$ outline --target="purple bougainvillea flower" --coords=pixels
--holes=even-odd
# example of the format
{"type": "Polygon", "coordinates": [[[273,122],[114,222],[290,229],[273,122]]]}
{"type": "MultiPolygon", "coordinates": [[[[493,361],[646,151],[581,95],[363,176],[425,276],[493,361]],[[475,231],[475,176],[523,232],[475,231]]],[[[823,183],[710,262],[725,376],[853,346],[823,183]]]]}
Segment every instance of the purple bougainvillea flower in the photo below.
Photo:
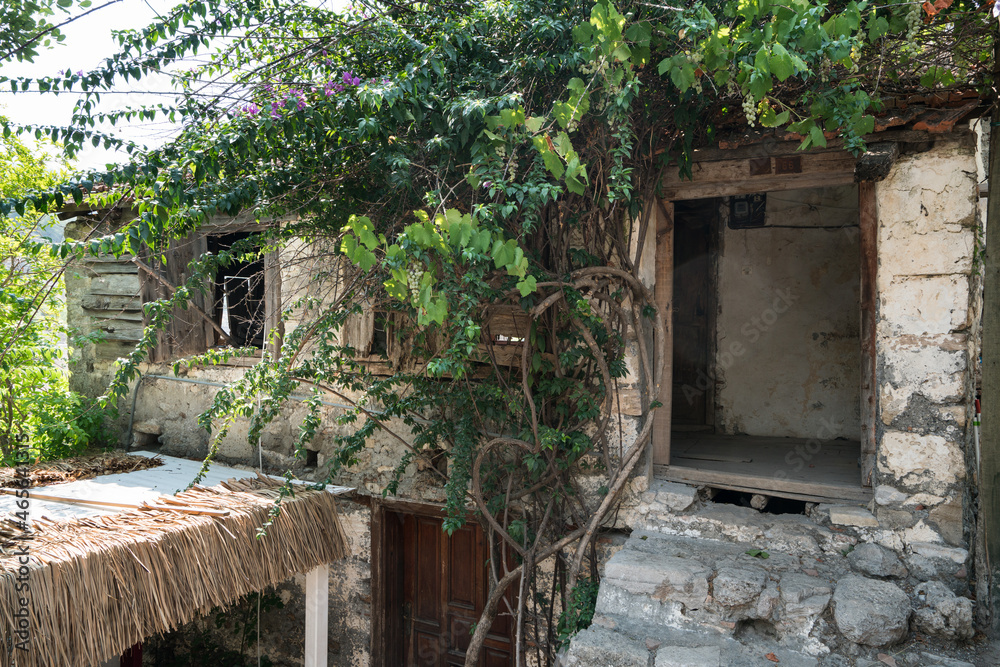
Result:
{"type": "Polygon", "coordinates": [[[242,110],[245,114],[252,117],[257,115],[260,111],[259,107],[255,104],[251,103],[244,106],[242,110]]]}

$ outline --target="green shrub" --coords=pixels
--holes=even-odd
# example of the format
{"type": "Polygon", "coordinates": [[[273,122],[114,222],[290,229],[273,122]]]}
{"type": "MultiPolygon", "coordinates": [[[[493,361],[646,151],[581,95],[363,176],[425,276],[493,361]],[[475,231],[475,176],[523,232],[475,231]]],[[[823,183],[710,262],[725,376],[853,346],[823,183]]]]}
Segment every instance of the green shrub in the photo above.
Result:
{"type": "Polygon", "coordinates": [[[568,606],[560,615],[557,628],[558,649],[562,649],[576,633],[589,627],[594,616],[599,587],[599,582],[585,578],[580,578],[569,596],[568,606]]]}

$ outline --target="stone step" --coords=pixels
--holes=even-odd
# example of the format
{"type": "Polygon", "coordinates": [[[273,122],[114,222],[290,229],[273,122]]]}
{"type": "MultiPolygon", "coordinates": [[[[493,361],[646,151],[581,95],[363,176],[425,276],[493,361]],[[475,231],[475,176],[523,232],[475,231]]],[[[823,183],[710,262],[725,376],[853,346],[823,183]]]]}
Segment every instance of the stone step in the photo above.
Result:
{"type": "Polygon", "coordinates": [[[679,631],[675,629],[639,624],[611,627],[596,623],[574,637],[571,647],[561,663],[561,667],[689,667],[772,667],[776,664],[786,667],[819,667],[821,658],[804,654],[773,639],[756,637],[740,640],[710,632],[679,631]],[[769,654],[781,662],[777,663],[767,657],[769,654]]]}
{"type": "Polygon", "coordinates": [[[637,530],[606,563],[595,609],[594,625],[633,639],[677,643],[675,636],[688,635],[721,647],[731,640],[756,651],[762,645],[776,646],[807,661],[830,652],[829,646],[849,642],[874,648],[900,642],[912,629],[950,639],[971,637],[972,601],[956,596],[938,581],[903,588],[890,581],[861,575],[868,573],[889,577],[900,575],[902,566],[892,552],[871,544],[861,545],[853,553],[818,556],[746,548],[747,544],[666,534],[658,531],[637,530]]]}
{"type": "MultiPolygon", "coordinates": [[[[879,659],[880,649],[860,652],[850,650],[851,658],[838,651],[821,656],[806,655],[771,638],[756,636],[737,639],[705,633],[686,632],[649,626],[635,625],[620,629],[596,624],[576,635],[570,648],[557,663],[557,667],[774,667],[884,667],[887,663],[879,659]]],[[[995,662],[973,662],[920,650],[905,652],[892,652],[896,667],[974,667],[995,662]]]]}
{"type": "Polygon", "coordinates": [[[704,505],[690,504],[682,510],[674,509],[685,504],[674,499],[682,493],[672,487],[692,488],[683,485],[660,481],[655,481],[626,519],[626,523],[634,528],[674,535],[701,538],[756,546],[762,549],[820,556],[839,553],[857,543],[857,537],[848,529],[826,527],[801,514],[770,514],[737,505],[708,503],[704,505]]]}
{"type": "Polygon", "coordinates": [[[815,505],[808,514],[769,514],[743,506],[705,502],[695,487],[654,479],[640,498],[623,516],[623,522],[631,528],[672,535],[715,540],[776,552],[784,552],[817,558],[833,558],[863,543],[874,543],[896,552],[909,572],[880,574],[860,572],[867,576],[901,579],[909,578],[914,585],[930,580],[941,580],[961,596],[968,592],[968,549],[934,541],[931,533],[921,523],[900,537],[898,528],[913,524],[913,514],[880,508],[878,519],[865,508],[855,506],[815,505]],[[908,515],[906,522],[898,514],[908,515]]]}
{"type": "Polygon", "coordinates": [[[597,616],[611,619],[618,625],[631,623],[650,624],[666,628],[731,635],[740,627],[759,620],[779,639],[806,652],[823,652],[822,646],[810,634],[830,603],[836,578],[847,571],[846,559],[840,554],[837,568],[823,563],[825,577],[817,570],[804,567],[801,557],[777,552],[751,556],[744,545],[674,536],[648,531],[635,531],[622,549],[606,563],[595,612],[597,616]]]}

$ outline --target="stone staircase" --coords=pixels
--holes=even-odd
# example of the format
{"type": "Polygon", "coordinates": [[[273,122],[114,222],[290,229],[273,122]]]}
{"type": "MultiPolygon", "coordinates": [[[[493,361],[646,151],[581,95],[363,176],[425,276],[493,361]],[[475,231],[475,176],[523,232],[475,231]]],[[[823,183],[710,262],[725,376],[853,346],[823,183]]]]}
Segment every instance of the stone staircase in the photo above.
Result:
{"type": "MultiPolygon", "coordinates": [[[[658,502],[640,504],[629,519],[635,529],[623,547],[606,562],[592,626],[575,636],[562,662],[567,667],[716,667],[854,665],[873,664],[863,655],[877,656],[877,648],[897,643],[913,629],[951,639],[971,637],[972,601],[958,596],[939,581],[920,582],[911,575],[896,553],[875,544],[861,543],[851,531],[821,524],[803,515],[770,515],[745,507],[711,504],[667,512],[651,511],[667,494],[688,493],[678,486],[660,482],[644,496],[658,502]]],[[[897,667],[973,664],[930,655],[897,662],[897,667]]]]}

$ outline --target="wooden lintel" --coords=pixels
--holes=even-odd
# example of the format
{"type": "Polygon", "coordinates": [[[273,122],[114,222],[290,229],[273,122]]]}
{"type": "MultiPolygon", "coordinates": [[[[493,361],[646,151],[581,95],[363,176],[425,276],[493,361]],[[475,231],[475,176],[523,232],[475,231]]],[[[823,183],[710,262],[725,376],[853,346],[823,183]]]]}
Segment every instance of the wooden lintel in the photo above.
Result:
{"type": "Polygon", "coordinates": [[[661,197],[668,200],[696,199],[815,187],[822,187],[851,184],[854,180],[856,157],[845,151],[826,151],[774,154],[767,157],[772,163],[770,171],[765,170],[755,163],[755,168],[751,169],[750,158],[741,159],[706,161],[696,161],[692,166],[692,180],[682,179],[675,169],[668,170],[663,180],[661,197]],[[775,161],[787,157],[798,158],[797,172],[792,173],[779,173],[780,169],[775,168],[775,161]]]}

